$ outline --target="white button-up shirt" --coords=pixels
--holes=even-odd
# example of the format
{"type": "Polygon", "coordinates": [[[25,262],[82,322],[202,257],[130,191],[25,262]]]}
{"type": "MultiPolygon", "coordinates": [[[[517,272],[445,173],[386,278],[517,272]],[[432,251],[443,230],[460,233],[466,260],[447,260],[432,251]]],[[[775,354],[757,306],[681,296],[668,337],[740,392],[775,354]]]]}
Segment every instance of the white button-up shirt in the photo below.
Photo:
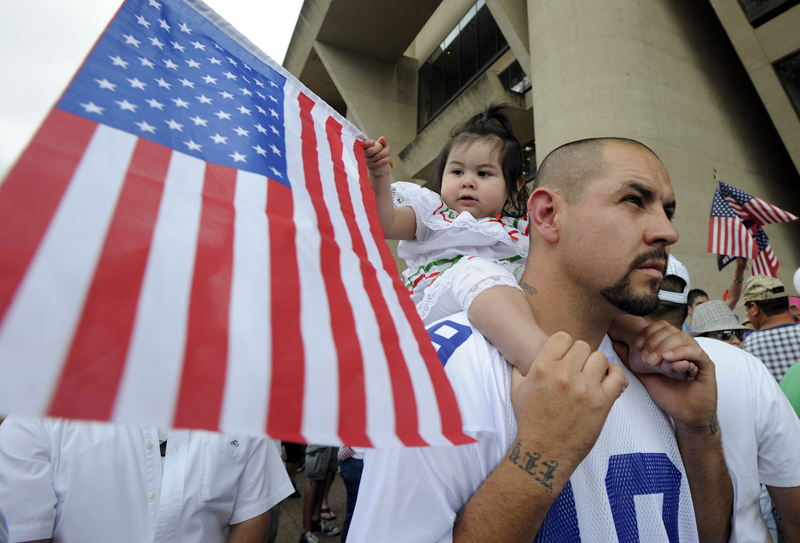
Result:
{"type": "Polygon", "coordinates": [[[157,428],[80,422],[57,419],[38,419],[9,416],[0,426],[0,509],[7,522],[9,543],[52,538],[60,542],[106,542],[110,541],[153,542],[225,542],[230,532],[230,526],[262,514],[293,491],[276,447],[266,438],[235,436],[199,431],[168,431],[163,470],[157,428]]]}

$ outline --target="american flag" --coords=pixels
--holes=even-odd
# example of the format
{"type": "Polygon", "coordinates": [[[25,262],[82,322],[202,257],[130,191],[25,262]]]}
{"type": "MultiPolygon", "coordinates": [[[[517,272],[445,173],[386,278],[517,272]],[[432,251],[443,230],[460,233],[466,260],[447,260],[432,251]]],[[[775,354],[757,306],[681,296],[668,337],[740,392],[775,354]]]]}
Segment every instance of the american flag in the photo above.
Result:
{"type": "Polygon", "coordinates": [[[708,251],[716,254],[750,258],[759,251],[750,233],[717,189],[714,194],[709,223],[708,251]]]}
{"type": "MultiPolygon", "coordinates": [[[[708,250],[719,255],[740,256],[754,259],[752,275],[768,275],[777,278],[778,261],[761,226],[767,224],[796,221],[798,217],[732,186],[717,180],[717,187],[712,205],[710,221],[708,250]]],[[[720,269],[731,260],[720,259],[720,269]]]]}
{"type": "Polygon", "coordinates": [[[0,411],[261,434],[288,441],[384,447],[466,443],[456,401],[437,355],[400,280],[382,235],[366,173],[361,133],[198,0],[129,0],[123,5],[0,188],[0,411]]]}

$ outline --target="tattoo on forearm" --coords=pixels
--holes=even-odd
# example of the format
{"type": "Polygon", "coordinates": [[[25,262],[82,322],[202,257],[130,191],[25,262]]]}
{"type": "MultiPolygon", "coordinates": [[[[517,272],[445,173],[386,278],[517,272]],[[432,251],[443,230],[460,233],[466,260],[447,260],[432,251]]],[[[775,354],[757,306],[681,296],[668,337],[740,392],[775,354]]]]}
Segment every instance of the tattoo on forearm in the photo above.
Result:
{"type": "Polygon", "coordinates": [[[552,493],[552,483],[558,463],[555,459],[545,462],[540,462],[541,458],[540,454],[536,452],[521,451],[521,441],[517,439],[508,456],[508,459],[522,470],[532,476],[538,482],[547,489],[548,492],[552,493]]]}
{"type": "Polygon", "coordinates": [[[715,435],[719,430],[719,426],[717,420],[716,415],[714,415],[711,420],[710,423],[710,429],[711,435],[715,435]]]}
{"type": "Polygon", "coordinates": [[[520,285],[525,291],[527,294],[532,295],[537,293],[538,292],[534,287],[529,284],[525,282],[521,282],[520,285]]]}

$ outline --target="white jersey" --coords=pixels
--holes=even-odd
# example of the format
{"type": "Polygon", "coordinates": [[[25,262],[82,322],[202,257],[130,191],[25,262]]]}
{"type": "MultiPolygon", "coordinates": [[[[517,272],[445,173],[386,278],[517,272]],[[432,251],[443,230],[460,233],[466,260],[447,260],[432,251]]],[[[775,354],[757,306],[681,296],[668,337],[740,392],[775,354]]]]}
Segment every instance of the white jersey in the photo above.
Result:
{"type": "MultiPolygon", "coordinates": [[[[516,432],[516,423],[510,399],[510,367],[497,350],[472,328],[463,312],[427,327],[458,399],[465,431],[478,442],[458,447],[415,448],[367,451],[358,501],[348,537],[348,542],[394,541],[424,542],[451,541],[456,514],[512,448],[516,432]]],[[[693,542],[699,540],[688,483],[670,419],[652,401],[642,384],[625,368],[630,385],[613,407],[595,446],[574,473],[551,508],[537,536],[536,542],[597,542],[604,541],[693,542]]],[[[607,337],[599,349],[614,363],[619,363],[607,337]]]]}
{"type": "Polygon", "coordinates": [[[722,431],[722,443],[727,463],[737,475],[737,493],[735,533],[738,543],[767,541],[760,504],[761,484],[779,487],[800,487],[800,462],[797,455],[800,450],[800,421],[772,375],[761,361],[741,349],[715,339],[697,338],[699,344],[715,364],[718,387],[718,417],[722,431]]]}

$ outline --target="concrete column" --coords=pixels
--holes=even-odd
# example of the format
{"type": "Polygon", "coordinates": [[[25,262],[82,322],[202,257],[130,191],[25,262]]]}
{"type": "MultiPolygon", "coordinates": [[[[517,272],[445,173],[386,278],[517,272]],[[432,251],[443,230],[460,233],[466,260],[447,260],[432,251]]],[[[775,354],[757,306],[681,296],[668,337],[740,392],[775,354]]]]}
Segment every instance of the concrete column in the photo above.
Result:
{"type": "MultiPolygon", "coordinates": [[[[562,143],[588,137],[615,136],[634,138],[653,148],[669,170],[678,205],[675,223],[682,237],[673,253],[689,267],[693,285],[707,290],[712,298],[720,298],[732,280],[732,268],[718,273],[715,256],[707,253],[708,220],[714,188],[714,170],[720,179],[800,215],[797,173],[710,4],[688,0],[528,0],[532,92],[538,161],[562,143]]],[[[800,264],[800,224],[792,223],[765,227],[782,266],[783,278],[791,285],[791,275],[800,264]]]]}
{"type": "MultiPolygon", "coordinates": [[[[393,180],[411,180],[410,176],[398,153],[416,136],[416,60],[404,57],[396,64],[370,57],[339,47],[317,41],[314,48],[347,106],[347,118],[369,137],[376,138],[382,135],[386,137],[392,149],[396,166],[392,173],[393,180]]],[[[387,240],[399,270],[406,269],[405,262],[397,257],[397,241],[387,240]]]]}
{"type": "Polygon", "coordinates": [[[348,119],[370,137],[375,138],[384,135],[392,148],[397,166],[392,175],[398,180],[410,179],[408,173],[397,155],[416,135],[416,60],[404,57],[396,64],[370,57],[339,47],[316,41],[314,48],[346,104],[348,119]]]}

